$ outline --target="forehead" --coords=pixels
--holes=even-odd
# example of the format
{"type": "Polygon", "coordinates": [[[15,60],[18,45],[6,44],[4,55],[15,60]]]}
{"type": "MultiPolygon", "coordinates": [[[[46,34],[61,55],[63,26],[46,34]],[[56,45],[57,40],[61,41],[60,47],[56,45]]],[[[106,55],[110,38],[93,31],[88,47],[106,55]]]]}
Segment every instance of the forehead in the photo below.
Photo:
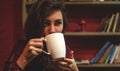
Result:
{"type": "Polygon", "coordinates": [[[45,19],[50,20],[59,19],[63,19],[62,12],[58,10],[59,11],[55,11],[50,14],[52,15],[50,15],[45,19]]]}

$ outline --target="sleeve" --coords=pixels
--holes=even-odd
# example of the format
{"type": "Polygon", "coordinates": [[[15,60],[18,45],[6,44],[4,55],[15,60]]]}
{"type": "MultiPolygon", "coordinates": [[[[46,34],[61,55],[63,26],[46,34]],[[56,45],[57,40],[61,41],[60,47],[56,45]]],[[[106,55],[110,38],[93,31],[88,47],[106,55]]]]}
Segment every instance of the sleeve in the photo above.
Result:
{"type": "Polygon", "coordinates": [[[20,42],[18,43],[14,46],[12,51],[9,57],[9,59],[5,62],[7,62],[4,68],[5,69],[7,69],[4,71],[23,71],[17,64],[16,62],[21,53],[24,48],[23,41],[22,43],[20,42]]]}
{"type": "Polygon", "coordinates": [[[12,62],[9,67],[9,70],[7,71],[23,71],[17,64],[16,62],[12,62]]]}

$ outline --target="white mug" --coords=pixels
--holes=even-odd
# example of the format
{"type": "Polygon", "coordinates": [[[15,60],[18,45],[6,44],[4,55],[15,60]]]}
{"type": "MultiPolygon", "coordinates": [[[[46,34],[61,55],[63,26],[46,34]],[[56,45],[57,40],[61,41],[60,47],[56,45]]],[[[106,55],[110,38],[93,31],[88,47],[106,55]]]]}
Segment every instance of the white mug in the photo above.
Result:
{"type": "Polygon", "coordinates": [[[66,47],[63,33],[53,33],[48,35],[44,38],[46,39],[46,44],[48,51],[51,55],[53,59],[57,59],[64,58],[66,55],[66,47]]]}

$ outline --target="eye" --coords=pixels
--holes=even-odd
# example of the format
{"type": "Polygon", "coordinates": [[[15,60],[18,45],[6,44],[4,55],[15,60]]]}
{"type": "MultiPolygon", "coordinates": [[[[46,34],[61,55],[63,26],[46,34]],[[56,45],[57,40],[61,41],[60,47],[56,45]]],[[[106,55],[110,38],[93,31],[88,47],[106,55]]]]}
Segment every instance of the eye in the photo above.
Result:
{"type": "Polygon", "coordinates": [[[47,20],[46,20],[43,22],[45,27],[49,26],[50,24],[51,23],[47,20]]]}
{"type": "Polygon", "coordinates": [[[58,26],[62,24],[62,20],[56,20],[55,22],[55,26],[58,26]]]}

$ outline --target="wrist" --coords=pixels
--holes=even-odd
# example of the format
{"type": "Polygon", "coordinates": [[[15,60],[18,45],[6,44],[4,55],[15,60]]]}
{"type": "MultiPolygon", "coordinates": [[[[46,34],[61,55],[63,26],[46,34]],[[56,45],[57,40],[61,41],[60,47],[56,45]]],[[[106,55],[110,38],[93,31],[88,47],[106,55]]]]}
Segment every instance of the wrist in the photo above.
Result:
{"type": "Polygon", "coordinates": [[[19,67],[23,70],[27,64],[29,62],[26,60],[26,56],[25,58],[22,54],[18,59],[17,62],[16,62],[19,67]]]}

